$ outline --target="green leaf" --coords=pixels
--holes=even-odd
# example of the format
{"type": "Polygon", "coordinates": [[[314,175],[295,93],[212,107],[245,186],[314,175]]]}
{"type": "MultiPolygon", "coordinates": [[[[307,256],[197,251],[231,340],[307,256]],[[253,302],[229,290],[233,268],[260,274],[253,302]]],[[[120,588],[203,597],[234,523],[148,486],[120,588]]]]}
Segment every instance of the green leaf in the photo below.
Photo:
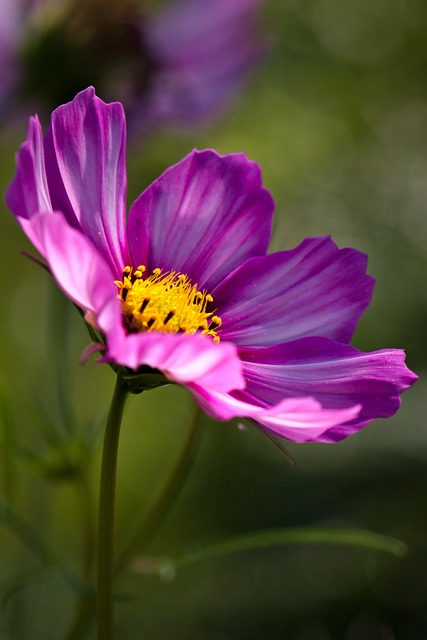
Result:
{"type": "Polygon", "coordinates": [[[146,573],[156,573],[167,580],[172,579],[178,569],[194,563],[244,551],[286,545],[314,544],[350,546],[389,553],[398,557],[404,557],[408,551],[407,546],[401,541],[385,535],[362,530],[313,527],[301,527],[261,531],[220,541],[179,556],[172,558],[165,558],[155,561],[146,558],[136,559],[132,565],[134,571],[146,573]]]}

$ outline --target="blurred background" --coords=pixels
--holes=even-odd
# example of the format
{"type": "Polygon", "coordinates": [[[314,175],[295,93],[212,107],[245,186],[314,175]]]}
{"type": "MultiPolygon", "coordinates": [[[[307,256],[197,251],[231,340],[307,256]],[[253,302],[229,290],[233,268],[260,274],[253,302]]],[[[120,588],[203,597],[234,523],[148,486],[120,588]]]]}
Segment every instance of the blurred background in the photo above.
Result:
{"type": "MultiPolygon", "coordinates": [[[[272,250],[295,247],[305,236],[330,234],[341,247],[351,246],[369,254],[369,271],[377,280],[373,301],[360,324],[352,344],[364,351],[396,346],[406,349],[408,364],[422,379],[403,396],[402,408],[394,418],[370,424],[366,429],[338,445],[287,445],[297,464],[294,468],[257,430],[203,420],[194,461],[183,488],[149,545],[134,551],[158,557],[181,552],[233,535],[265,529],[310,525],[353,527],[394,536],[408,544],[410,554],[400,559],[373,551],[330,546],[296,545],[247,552],[201,562],[164,577],[125,572],[118,585],[117,638],[167,640],[425,640],[427,636],[427,395],[423,376],[427,360],[426,218],[427,182],[427,5],[421,0],[288,0],[260,3],[256,26],[265,51],[248,62],[244,83],[195,128],[173,119],[154,124],[148,117],[128,145],[129,204],[161,172],[193,148],[213,147],[222,153],[242,151],[261,165],[265,184],[277,202],[272,250]]],[[[79,573],[82,553],[89,553],[96,510],[101,435],[114,383],[114,372],[91,361],[80,367],[79,355],[90,339],[77,313],[63,303],[51,285],[48,274],[21,254],[32,249],[3,203],[0,221],[0,259],[2,264],[0,378],[1,421],[0,638],[42,640],[66,638],[75,614],[76,590],[43,546],[54,549],[70,573],[79,573]]],[[[138,526],[178,455],[194,410],[190,396],[178,387],[166,387],[130,399],[122,431],[118,477],[117,549],[138,526]]],[[[51,103],[35,93],[17,98],[15,76],[2,102],[0,183],[4,192],[14,173],[14,154],[26,134],[27,117],[37,110],[46,129],[51,103]]],[[[8,32],[13,43],[24,37],[15,24],[8,32]]],[[[138,122],[138,109],[130,114],[138,122]]]]}

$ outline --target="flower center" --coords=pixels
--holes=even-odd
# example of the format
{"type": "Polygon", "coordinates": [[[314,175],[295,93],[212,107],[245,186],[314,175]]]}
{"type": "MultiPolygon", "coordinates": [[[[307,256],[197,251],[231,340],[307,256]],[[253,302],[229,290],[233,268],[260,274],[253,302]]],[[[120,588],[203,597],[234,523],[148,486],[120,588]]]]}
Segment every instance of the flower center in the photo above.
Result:
{"type": "Polygon", "coordinates": [[[153,331],[194,334],[198,331],[205,335],[212,337],[214,342],[220,341],[217,331],[221,324],[221,318],[206,310],[208,305],[213,302],[213,298],[207,291],[199,291],[196,284],[192,284],[186,275],[173,271],[162,272],[158,267],[150,275],[146,275],[146,267],[142,265],[135,270],[127,265],[123,271],[122,280],[114,281],[120,292],[118,297],[121,301],[126,327],[130,332],[153,331]]]}

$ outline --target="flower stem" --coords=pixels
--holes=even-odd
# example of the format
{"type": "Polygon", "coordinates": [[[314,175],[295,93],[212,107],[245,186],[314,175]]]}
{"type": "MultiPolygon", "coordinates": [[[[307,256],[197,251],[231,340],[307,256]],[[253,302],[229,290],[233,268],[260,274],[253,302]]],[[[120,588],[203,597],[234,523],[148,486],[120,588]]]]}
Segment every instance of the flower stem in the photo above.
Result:
{"type": "Polygon", "coordinates": [[[120,429],[125,403],[128,393],[127,385],[121,377],[117,376],[116,383],[107,421],[104,438],[100,485],[98,528],[97,571],[97,618],[98,640],[113,640],[114,634],[113,589],[114,567],[114,519],[117,457],[120,429]]]}
{"type": "MultiPolygon", "coordinates": [[[[191,470],[203,433],[201,421],[204,414],[196,404],[195,411],[189,426],[180,452],[169,474],[165,483],[160,490],[148,513],[127,541],[119,555],[115,572],[116,578],[126,569],[133,552],[138,548],[147,546],[179,494],[191,470]]],[[[93,604],[89,602],[88,607],[82,610],[65,640],[81,640],[87,634],[93,619],[93,604]]]]}

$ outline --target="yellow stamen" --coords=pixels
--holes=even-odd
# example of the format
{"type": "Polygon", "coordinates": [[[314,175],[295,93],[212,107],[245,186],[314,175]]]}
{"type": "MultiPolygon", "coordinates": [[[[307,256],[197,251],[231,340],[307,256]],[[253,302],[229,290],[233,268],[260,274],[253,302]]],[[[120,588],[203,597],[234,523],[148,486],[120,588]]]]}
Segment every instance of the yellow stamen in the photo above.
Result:
{"type": "Polygon", "coordinates": [[[217,331],[222,322],[220,317],[213,315],[214,311],[207,311],[207,305],[213,302],[213,297],[205,291],[199,291],[196,284],[192,284],[188,277],[184,274],[173,271],[163,273],[161,269],[157,268],[153,270],[151,275],[147,275],[146,268],[143,264],[136,269],[126,266],[123,271],[122,280],[116,280],[115,283],[120,292],[118,296],[122,303],[122,307],[126,325],[129,331],[135,332],[144,331],[161,331],[171,333],[183,332],[193,334],[199,331],[203,334],[211,337],[215,343],[220,341],[217,331]]]}

